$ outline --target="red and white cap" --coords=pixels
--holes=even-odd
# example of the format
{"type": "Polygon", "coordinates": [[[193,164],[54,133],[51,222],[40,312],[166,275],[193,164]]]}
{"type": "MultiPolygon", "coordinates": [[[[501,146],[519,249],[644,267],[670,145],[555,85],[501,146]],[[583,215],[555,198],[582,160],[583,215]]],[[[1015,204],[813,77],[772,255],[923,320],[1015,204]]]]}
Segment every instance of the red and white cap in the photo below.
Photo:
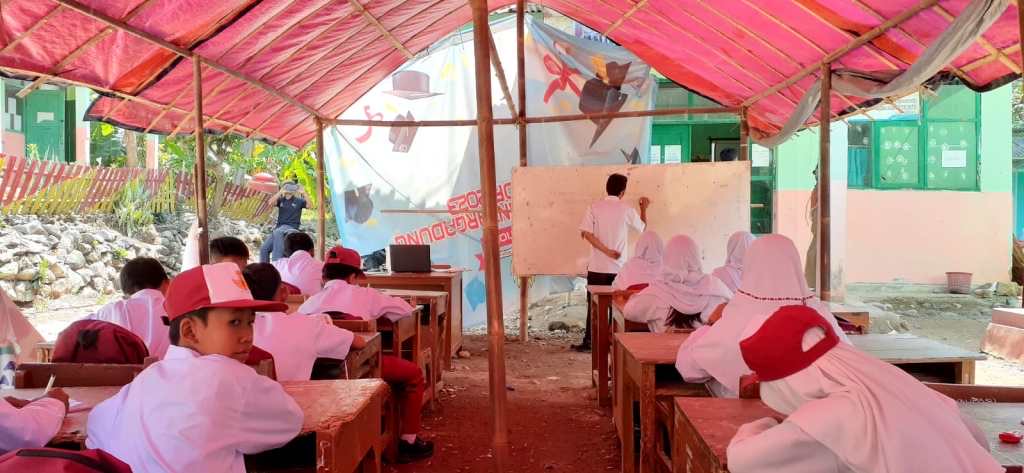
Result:
{"type": "Polygon", "coordinates": [[[336,246],[327,251],[326,256],[324,260],[324,264],[341,264],[361,270],[362,268],[362,259],[357,251],[340,246],[336,246]]]}
{"type": "Polygon", "coordinates": [[[238,266],[233,263],[220,263],[199,266],[181,273],[170,282],[164,304],[168,319],[172,320],[194,311],[205,308],[246,308],[264,312],[277,312],[287,310],[287,304],[270,301],[255,300],[252,295],[238,266]]]}
{"type": "Polygon", "coordinates": [[[760,381],[765,382],[782,379],[805,369],[838,344],[839,338],[828,322],[813,308],[803,305],[787,305],[779,308],[768,318],[754,334],[739,343],[742,356],[748,367],[756,373],[760,381]],[[824,331],[824,338],[805,351],[803,347],[804,336],[810,329],[819,328],[824,331]]]}

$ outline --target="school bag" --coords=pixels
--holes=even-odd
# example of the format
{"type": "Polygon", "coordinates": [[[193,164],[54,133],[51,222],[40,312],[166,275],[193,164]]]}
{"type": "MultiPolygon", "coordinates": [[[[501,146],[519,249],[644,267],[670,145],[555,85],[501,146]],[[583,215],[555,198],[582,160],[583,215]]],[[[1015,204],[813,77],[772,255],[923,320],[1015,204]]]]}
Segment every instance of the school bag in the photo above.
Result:
{"type": "Polygon", "coordinates": [[[67,473],[131,473],[131,468],[113,456],[101,450],[92,450],[74,451],[46,448],[22,449],[9,452],[0,457],[0,472],[67,473]]]}
{"type": "Polygon", "coordinates": [[[54,346],[51,361],[57,363],[137,364],[143,364],[149,353],[144,341],[138,336],[125,328],[109,322],[98,320],[81,320],[73,323],[60,333],[54,346]]]}

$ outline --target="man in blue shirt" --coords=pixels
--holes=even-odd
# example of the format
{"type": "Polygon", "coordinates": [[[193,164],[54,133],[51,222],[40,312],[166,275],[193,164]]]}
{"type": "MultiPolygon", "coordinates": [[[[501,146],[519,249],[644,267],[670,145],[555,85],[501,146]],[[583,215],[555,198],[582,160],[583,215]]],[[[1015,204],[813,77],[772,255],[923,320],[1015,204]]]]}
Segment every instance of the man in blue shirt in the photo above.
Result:
{"type": "Polygon", "coordinates": [[[273,261],[279,259],[283,256],[284,246],[284,239],[287,234],[300,230],[302,210],[307,207],[308,199],[300,186],[295,182],[287,182],[272,199],[276,204],[278,211],[277,225],[270,236],[264,241],[260,249],[260,262],[266,263],[271,261],[271,253],[273,261]]]}

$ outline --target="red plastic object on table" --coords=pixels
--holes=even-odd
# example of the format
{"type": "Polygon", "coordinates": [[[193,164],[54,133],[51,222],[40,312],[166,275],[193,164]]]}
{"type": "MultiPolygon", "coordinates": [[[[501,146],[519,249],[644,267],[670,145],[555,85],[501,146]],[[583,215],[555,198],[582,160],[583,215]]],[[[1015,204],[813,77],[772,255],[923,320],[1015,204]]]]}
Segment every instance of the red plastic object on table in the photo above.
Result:
{"type": "Polygon", "coordinates": [[[1010,431],[1006,432],[1000,432],[999,437],[1000,441],[1004,443],[1016,444],[1021,442],[1022,436],[1020,432],[1016,431],[1010,431]]]}

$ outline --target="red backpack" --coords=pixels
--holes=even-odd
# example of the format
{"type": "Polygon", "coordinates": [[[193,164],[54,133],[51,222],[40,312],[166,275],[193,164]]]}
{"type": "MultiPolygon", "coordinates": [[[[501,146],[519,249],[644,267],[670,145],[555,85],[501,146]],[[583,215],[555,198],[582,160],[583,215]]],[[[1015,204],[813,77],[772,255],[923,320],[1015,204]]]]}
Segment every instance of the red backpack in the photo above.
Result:
{"type": "Polygon", "coordinates": [[[9,452],[0,457],[0,472],[71,473],[131,473],[131,469],[128,465],[111,455],[101,450],[92,450],[74,451],[46,448],[38,449],[22,449],[9,452]]]}
{"type": "Polygon", "coordinates": [[[57,363],[137,364],[142,364],[149,355],[147,347],[142,339],[127,329],[109,322],[97,320],[81,320],[73,323],[60,333],[53,349],[51,361],[57,363]]]}

